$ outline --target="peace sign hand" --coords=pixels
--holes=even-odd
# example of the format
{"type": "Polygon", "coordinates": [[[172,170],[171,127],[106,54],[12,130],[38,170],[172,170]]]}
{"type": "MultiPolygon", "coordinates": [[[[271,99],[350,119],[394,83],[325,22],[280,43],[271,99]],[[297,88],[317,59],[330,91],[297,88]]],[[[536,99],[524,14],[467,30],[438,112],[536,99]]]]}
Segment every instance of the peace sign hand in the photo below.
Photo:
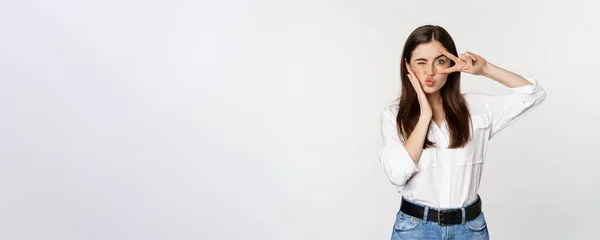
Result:
{"type": "Polygon", "coordinates": [[[439,49],[440,53],[441,53],[455,62],[454,66],[444,69],[440,70],[439,73],[448,73],[457,72],[457,71],[470,73],[476,75],[480,75],[483,73],[483,69],[487,62],[485,59],[480,56],[473,53],[467,52],[460,54],[458,58],[452,54],[444,49],[439,49]]]}

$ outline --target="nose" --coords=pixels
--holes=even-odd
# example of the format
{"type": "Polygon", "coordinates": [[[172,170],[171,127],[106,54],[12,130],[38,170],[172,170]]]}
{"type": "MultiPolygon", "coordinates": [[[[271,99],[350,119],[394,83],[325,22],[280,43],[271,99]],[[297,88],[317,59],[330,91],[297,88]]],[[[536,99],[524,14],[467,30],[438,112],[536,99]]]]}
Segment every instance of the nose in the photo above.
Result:
{"type": "Polygon", "coordinates": [[[434,70],[434,69],[433,65],[426,64],[428,65],[425,68],[425,73],[427,76],[431,76],[435,75],[434,70]]]}

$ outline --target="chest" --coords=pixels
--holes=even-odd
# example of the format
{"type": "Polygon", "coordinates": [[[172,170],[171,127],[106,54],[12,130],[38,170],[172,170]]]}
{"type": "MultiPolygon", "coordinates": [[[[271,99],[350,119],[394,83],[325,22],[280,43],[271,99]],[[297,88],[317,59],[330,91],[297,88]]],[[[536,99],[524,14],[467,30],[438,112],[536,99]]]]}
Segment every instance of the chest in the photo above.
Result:
{"type": "Polygon", "coordinates": [[[424,149],[419,162],[419,168],[450,166],[460,166],[483,163],[487,146],[487,140],[489,139],[490,127],[490,119],[486,114],[476,115],[471,117],[471,135],[467,144],[460,148],[448,148],[450,141],[450,133],[446,121],[442,120],[439,125],[432,120],[427,136],[428,139],[436,144],[437,146],[424,149]]]}

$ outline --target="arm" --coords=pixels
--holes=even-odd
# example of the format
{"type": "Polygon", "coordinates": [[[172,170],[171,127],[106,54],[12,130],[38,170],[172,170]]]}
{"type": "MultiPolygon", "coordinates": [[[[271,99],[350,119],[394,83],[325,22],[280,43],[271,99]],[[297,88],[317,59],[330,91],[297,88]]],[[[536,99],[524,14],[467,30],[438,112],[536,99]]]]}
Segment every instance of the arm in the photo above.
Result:
{"type": "Polygon", "coordinates": [[[482,75],[489,78],[494,80],[510,88],[515,88],[524,86],[529,85],[534,85],[529,81],[524,78],[524,77],[494,65],[486,61],[482,68],[482,75]]]}
{"type": "Polygon", "coordinates": [[[440,49],[440,52],[455,61],[455,65],[447,69],[440,71],[447,73],[458,71],[470,73],[476,75],[482,75],[494,80],[510,88],[511,92],[507,94],[498,95],[486,94],[482,94],[482,100],[485,104],[492,121],[490,139],[500,131],[517,121],[542,103],[546,97],[546,93],[535,78],[525,78],[521,76],[487,62],[484,58],[476,54],[469,52],[464,53],[457,57],[448,52],[444,49],[440,49]]]}
{"type": "Polygon", "coordinates": [[[417,164],[421,156],[423,151],[423,147],[427,134],[430,122],[433,116],[433,112],[429,103],[427,97],[422,88],[416,75],[412,70],[410,63],[406,62],[407,75],[417,95],[418,103],[419,101],[420,114],[419,118],[415,127],[408,138],[404,144],[404,147],[408,152],[415,164],[417,164]]]}
{"type": "Polygon", "coordinates": [[[420,117],[413,131],[410,135],[408,139],[404,143],[404,147],[407,151],[416,165],[418,163],[421,155],[423,151],[423,147],[427,134],[428,129],[430,122],[430,118],[428,119],[424,117],[420,117]]]}
{"type": "Polygon", "coordinates": [[[508,94],[498,95],[484,94],[484,100],[491,115],[492,121],[490,139],[499,132],[520,119],[537,107],[544,101],[546,94],[544,90],[539,84],[535,78],[526,78],[514,73],[494,65],[488,62],[482,68],[482,75],[503,84],[512,91],[508,94]]]}
{"type": "Polygon", "coordinates": [[[415,129],[406,141],[402,141],[399,136],[396,123],[396,112],[389,108],[384,110],[381,116],[381,134],[383,142],[383,148],[379,156],[379,160],[383,167],[387,177],[392,184],[398,186],[403,186],[410,177],[419,172],[417,165],[423,150],[423,146],[429,121],[424,119],[420,119],[415,129]]]}

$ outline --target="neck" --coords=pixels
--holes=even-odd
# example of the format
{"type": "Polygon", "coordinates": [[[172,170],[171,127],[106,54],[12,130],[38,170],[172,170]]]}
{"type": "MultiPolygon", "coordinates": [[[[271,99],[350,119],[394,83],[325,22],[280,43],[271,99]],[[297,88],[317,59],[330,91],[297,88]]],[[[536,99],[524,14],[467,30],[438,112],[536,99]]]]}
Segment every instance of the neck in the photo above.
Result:
{"type": "Polygon", "coordinates": [[[429,103],[432,108],[440,107],[442,106],[442,102],[443,100],[438,90],[437,92],[429,94],[427,94],[427,98],[429,103]]]}

